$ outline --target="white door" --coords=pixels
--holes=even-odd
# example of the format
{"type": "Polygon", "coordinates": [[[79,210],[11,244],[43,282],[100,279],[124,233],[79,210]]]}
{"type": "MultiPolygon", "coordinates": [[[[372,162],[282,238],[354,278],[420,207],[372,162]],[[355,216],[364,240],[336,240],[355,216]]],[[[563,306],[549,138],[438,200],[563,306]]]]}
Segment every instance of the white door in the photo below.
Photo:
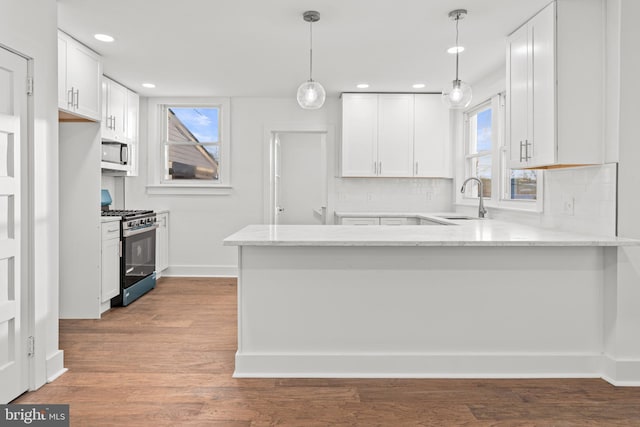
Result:
{"type": "Polygon", "coordinates": [[[292,224],[315,225],[326,224],[327,183],[326,158],[326,135],[321,133],[278,133],[275,137],[275,188],[276,224],[292,224]]]}
{"type": "Polygon", "coordinates": [[[25,128],[27,113],[26,91],[27,73],[27,60],[0,47],[0,404],[5,404],[28,389],[26,326],[26,300],[27,284],[22,280],[21,233],[21,151],[25,146],[26,132],[20,130],[25,128]]]}

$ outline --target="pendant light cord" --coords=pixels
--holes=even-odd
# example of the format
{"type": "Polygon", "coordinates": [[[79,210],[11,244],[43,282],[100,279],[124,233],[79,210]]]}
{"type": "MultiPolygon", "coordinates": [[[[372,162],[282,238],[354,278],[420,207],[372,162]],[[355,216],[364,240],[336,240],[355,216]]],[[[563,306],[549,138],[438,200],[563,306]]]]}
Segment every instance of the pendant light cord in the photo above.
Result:
{"type": "Polygon", "coordinates": [[[313,41],[312,28],[313,23],[309,21],[310,29],[310,73],[310,77],[309,81],[313,81],[312,76],[313,56],[313,52],[312,45],[313,41]]]}
{"type": "Polygon", "coordinates": [[[455,46],[456,50],[456,81],[460,80],[459,79],[458,73],[459,53],[459,46],[458,35],[459,37],[458,29],[458,25],[460,17],[459,14],[456,18],[456,42],[455,46]]]}

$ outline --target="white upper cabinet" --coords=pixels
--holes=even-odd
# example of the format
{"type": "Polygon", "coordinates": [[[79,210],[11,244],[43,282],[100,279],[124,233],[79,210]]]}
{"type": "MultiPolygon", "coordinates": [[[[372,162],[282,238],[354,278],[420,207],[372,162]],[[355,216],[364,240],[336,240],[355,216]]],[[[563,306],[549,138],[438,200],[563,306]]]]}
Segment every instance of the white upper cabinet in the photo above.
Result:
{"type": "Polygon", "coordinates": [[[127,139],[127,113],[128,89],[112,80],[103,76],[102,81],[103,107],[102,110],[102,139],[105,140],[123,142],[127,139]]]}
{"type": "Polygon", "coordinates": [[[513,168],[543,168],[602,163],[604,143],[603,138],[603,23],[602,8],[599,0],[586,0],[578,2],[570,0],[557,0],[546,7],[507,38],[507,141],[509,149],[509,166],[513,168]]]}
{"type": "Polygon", "coordinates": [[[349,177],[365,177],[377,175],[378,159],[377,147],[378,143],[377,117],[378,113],[378,96],[373,94],[342,94],[342,176],[349,177]]]}
{"type": "Polygon", "coordinates": [[[440,103],[440,95],[386,94],[342,94],[342,125],[341,176],[346,177],[450,177],[449,111],[440,103]]]}
{"type": "Polygon", "coordinates": [[[378,176],[389,177],[405,177],[412,176],[413,166],[413,137],[414,115],[414,95],[398,94],[385,94],[378,97],[378,176]]]}
{"type": "Polygon", "coordinates": [[[452,177],[452,173],[449,116],[450,112],[442,103],[440,94],[416,94],[414,108],[414,157],[414,177],[442,177],[447,178],[452,177]]]}
{"type": "Polygon", "coordinates": [[[107,77],[103,75],[102,82],[103,101],[102,116],[101,137],[103,141],[115,141],[126,145],[128,161],[126,165],[119,165],[102,161],[102,168],[120,173],[124,172],[128,176],[138,176],[138,142],[139,120],[139,95],[107,77]]]}
{"type": "Polygon", "coordinates": [[[74,115],[98,121],[101,119],[101,84],[102,66],[100,56],[67,35],[59,31],[58,36],[58,108],[74,115]]]}

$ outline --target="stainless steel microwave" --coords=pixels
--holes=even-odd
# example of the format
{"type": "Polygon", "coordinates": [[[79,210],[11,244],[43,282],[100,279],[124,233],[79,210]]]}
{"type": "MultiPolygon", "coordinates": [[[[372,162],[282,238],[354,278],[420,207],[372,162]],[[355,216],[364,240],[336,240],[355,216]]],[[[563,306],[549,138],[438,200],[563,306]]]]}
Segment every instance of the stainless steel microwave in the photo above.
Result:
{"type": "Polygon", "coordinates": [[[102,161],[124,165],[128,164],[128,146],[125,144],[109,142],[102,142],[102,161]]]}

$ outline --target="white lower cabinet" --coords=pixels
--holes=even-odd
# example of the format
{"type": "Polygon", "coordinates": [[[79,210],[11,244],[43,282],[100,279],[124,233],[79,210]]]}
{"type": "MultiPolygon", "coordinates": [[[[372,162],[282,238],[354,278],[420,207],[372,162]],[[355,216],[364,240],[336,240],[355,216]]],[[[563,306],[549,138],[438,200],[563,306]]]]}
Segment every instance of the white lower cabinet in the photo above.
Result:
{"type": "Polygon", "coordinates": [[[417,225],[418,223],[417,218],[411,217],[380,217],[380,225],[417,225]]]}
{"type": "Polygon", "coordinates": [[[160,277],[162,272],[168,268],[169,264],[169,212],[156,213],[156,220],[159,227],[156,230],[156,271],[157,277],[160,277]]]}
{"type": "Polygon", "coordinates": [[[120,290],[120,225],[119,221],[102,223],[101,277],[101,312],[106,311],[110,306],[110,300],[119,294],[120,290]]]}
{"type": "Polygon", "coordinates": [[[379,225],[381,220],[377,217],[350,217],[348,218],[342,218],[340,222],[343,225],[379,225]]]}

